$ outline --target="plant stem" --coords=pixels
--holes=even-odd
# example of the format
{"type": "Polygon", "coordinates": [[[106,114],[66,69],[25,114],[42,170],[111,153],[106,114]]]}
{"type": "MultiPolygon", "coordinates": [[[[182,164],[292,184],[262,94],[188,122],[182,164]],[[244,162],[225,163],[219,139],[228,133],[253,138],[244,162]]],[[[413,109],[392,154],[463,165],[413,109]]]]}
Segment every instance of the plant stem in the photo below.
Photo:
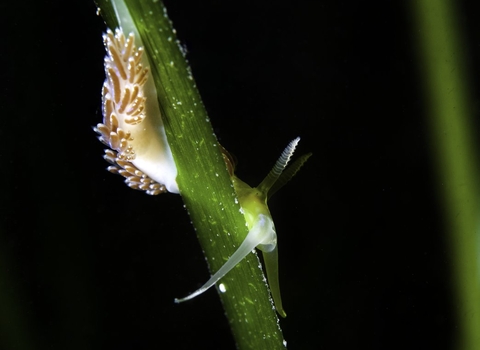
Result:
{"type": "MultiPolygon", "coordinates": [[[[179,45],[162,1],[152,0],[146,1],[124,0],[140,34],[148,56],[168,139],[178,171],[177,181],[183,199],[212,272],[218,270],[244,239],[247,233],[245,220],[240,211],[239,204],[218,143],[187,63],[179,45]]],[[[239,349],[284,349],[284,341],[257,256],[251,254],[221,280],[226,289],[225,293],[219,293],[236,342],[239,349]]],[[[96,0],[108,27],[115,30],[117,23],[111,3],[107,0],[96,0]]]]}
{"type": "Polygon", "coordinates": [[[415,0],[410,2],[415,21],[415,35],[418,39],[417,45],[423,77],[432,140],[436,157],[438,184],[442,195],[450,246],[452,250],[452,265],[454,289],[456,296],[455,305],[458,323],[457,343],[454,349],[480,349],[480,280],[479,257],[479,200],[477,156],[472,132],[468,78],[464,71],[465,64],[463,39],[460,33],[457,13],[454,2],[449,0],[415,0]]]}

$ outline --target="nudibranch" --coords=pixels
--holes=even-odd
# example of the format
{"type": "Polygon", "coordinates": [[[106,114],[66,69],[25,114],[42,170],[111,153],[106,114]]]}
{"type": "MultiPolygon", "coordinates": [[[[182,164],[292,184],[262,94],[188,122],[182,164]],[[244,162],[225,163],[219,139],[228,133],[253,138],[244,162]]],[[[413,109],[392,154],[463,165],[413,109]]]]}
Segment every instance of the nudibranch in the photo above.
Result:
{"type": "Polygon", "coordinates": [[[143,48],[140,36],[123,1],[113,1],[121,29],[117,29],[114,34],[110,29],[104,36],[104,43],[107,53],[104,60],[106,78],[102,91],[103,123],[99,123],[94,129],[99,135],[99,139],[110,148],[105,151],[105,159],[111,164],[107,169],[112,172],[122,175],[126,178],[125,182],[132,188],[145,191],[149,194],[154,195],[166,192],[180,193],[176,182],[177,171],[169,145],[167,141],[158,101],[156,89],[150,74],[148,58],[143,53],[143,48]],[[129,36],[125,37],[124,31],[129,31],[129,36]]]}
{"type": "MultiPolygon", "coordinates": [[[[94,129],[99,135],[99,139],[110,148],[105,151],[105,158],[110,164],[108,170],[126,177],[125,182],[132,188],[144,191],[148,194],[155,195],[166,192],[180,193],[176,182],[177,171],[164,129],[155,86],[150,72],[148,59],[144,53],[140,36],[123,0],[113,0],[112,4],[121,27],[113,32],[109,29],[104,36],[104,43],[107,53],[104,60],[106,78],[102,91],[103,123],[99,123],[94,129]]],[[[300,139],[296,138],[288,144],[271,171],[257,187],[253,188],[234,175],[235,162],[225,149],[223,153],[249,232],[239,247],[221,268],[199,289],[187,297],[174,300],[178,303],[194,298],[211,287],[256,248],[262,251],[268,280],[277,312],[283,317],[287,317],[282,305],[278,277],[278,255],[276,230],[267,203],[268,199],[292,178],[312,154],[303,155],[290,166],[286,168],[300,139]]]]}
{"type": "Polygon", "coordinates": [[[278,274],[278,256],[276,231],[267,203],[268,199],[291,179],[312,154],[310,153],[302,156],[293,163],[289,168],[285,169],[300,139],[298,136],[295,140],[291,141],[281,155],[272,169],[262,182],[254,189],[233,174],[234,163],[230,155],[224,149],[224,155],[228,168],[231,172],[233,184],[246,220],[249,232],[239,247],[227,261],[201,288],[184,298],[174,299],[178,303],[189,300],[204,292],[215,284],[250,253],[255,247],[262,251],[269,285],[276,309],[279,315],[286,318],[281,299],[278,274]]]}

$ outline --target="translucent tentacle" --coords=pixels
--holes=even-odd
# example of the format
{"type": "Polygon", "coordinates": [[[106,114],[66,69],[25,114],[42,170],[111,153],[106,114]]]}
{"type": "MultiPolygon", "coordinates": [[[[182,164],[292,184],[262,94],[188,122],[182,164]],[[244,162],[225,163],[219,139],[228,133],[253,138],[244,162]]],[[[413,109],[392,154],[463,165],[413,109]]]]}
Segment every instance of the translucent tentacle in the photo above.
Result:
{"type": "Polygon", "coordinates": [[[297,145],[300,140],[300,137],[297,138],[291,141],[287,146],[277,161],[275,165],[269,173],[261,183],[257,187],[263,194],[267,195],[269,190],[274,184],[280,176],[287,165],[290,159],[294,152],[297,145]]]}
{"type": "Polygon", "coordinates": [[[270,199],[275,193],[292,179],[300,169],[303,165],[310,157],[312,153],[307,154],[303,155],[294,161],[281,175],[268,191],[267,199],[270,199]]]}
{"type": "Polygon", "coordinates": [[[180,303],[192,299],[206,291],[222,278],[242,260],[258,245],[265,241],[265,235],[270,233],[272,223],[271,219],[263,215],[259,215],[259,219],[254,226],[249,232],[240,246],[222,267],[200,288],[188,296],[183,298],[175,298],[175,303],[180,303]]]}
{"type": "Polygon", "coordinates": [[[279,279],[278,266],[278,251],[276,247],[270,252],[263,252],[263,255],[268,282],[270,289],[274,302],[276,310],[281,317],[285,318],[287,315],[283,308],[280,291],[279,279]]]}

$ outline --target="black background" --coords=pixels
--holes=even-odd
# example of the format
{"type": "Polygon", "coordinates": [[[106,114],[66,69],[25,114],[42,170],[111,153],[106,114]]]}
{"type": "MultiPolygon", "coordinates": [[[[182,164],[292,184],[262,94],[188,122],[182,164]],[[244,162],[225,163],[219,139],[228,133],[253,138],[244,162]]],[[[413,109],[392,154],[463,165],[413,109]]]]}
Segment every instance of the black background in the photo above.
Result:
{"type": "MultiPolygon", "coordinates": [[[[287,143],[296,136],[303,137],[297,153],[313,152],[313,156],[292,182],[269,202],[279,237],[281,286],[287,318],[280,322],[290,349],[453,349],[457,324],[451,283],[450,254],[445,233],[421,85],[412,16],[404,1],[315,1],[277,2],[175,1],[164,1],[182,43],[186,45],[193,72],[219,141],[239,159],[238,176],[253,186],[263,179],[287,143]]],[[[209,275],[199,246],[180,197],[171,194],[154,197],[127,188],[120,177],[109,174],[92,126],[101,121],[100,91],[104,78],[102,32],[106,29],[92,1],[1,2],[0,13],[3,30],[0,58],[1,96],[0,152],[2,193],[0,231],[0,346],[9,349],[234,349],[234,342],[217,296],[213,289],[189,303],[175,305],[172,301],[199,286],[209,275]]],[[[459,0],[461,20],[466,37],[467,71],[474,81],[472,95],[478,96],[479,31],[475,30],[477,9],[459,0]]],[[[479,119],[478,98],[474,99],[474,117],[479,119]]]]}

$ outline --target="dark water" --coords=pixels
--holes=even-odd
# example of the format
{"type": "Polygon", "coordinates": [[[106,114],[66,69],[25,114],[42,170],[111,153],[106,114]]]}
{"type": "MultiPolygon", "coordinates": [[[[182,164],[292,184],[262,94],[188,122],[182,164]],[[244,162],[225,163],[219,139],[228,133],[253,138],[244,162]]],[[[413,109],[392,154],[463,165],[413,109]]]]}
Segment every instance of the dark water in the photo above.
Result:
{"type": "MultiPolygon", "coordinates": [[[[278,230],[282,292],[288,318],[280,322],[290,349],[451,349],[457,324],[452,291],[449,248],[435,181],[432,151],[428,133],[411,17],[403,2],[386,1],[288,2],[246,4],[215,1],[165,1],[180,38],[188,49],[190,64],[220,142],[239,158],[238,176],[253,185],[260,181],[288,142],[299,134],[302,138],[298,152],[314,154],[295,179],[272,200],[270,208],[278,230]]],[[[125,187],[120,177],[107,173],[102,148],[91,128],[101,120],[100,89],[104,79],[102,33],[106,29],[90,1],[69,2],[69,9],[62,1],[30,2],[0,4],[2,22],[7,24],[0,53],[2,85],[0,155],[2,183],[0,237],[0,345],[10,349],[128,349],[177,348],[234,349],[234,343],[216,293],[212,290],[191,302],[175,306],[172,300],[195,288],[209,277],[205,262],[179,195],[150,197],[125,187]]],[[[473,79],[473,96],[478,90],[479,33],[475,28],[475,8],[459,1],[465,35],[469,74],[473,79]]],[[[473,115],[478,119],[477,97],[473,115]]]]}

